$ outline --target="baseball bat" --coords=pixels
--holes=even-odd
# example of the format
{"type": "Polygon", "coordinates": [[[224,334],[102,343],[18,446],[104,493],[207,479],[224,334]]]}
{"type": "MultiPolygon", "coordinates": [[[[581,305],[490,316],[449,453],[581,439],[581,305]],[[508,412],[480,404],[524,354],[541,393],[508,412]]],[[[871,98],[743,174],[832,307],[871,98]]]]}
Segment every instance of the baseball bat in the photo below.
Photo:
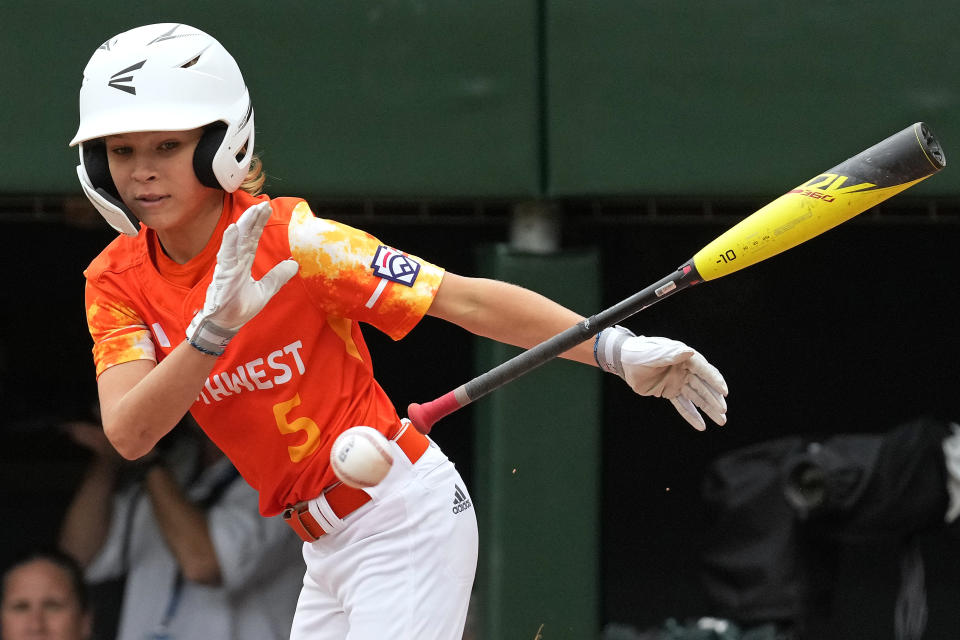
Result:
{"type": "Polygon", "coordinates": [[[702,248],[677,270],[629,297],[508,360],[434,400],[423,404],[411,403],[408,408],[408,417],[419,431],[427,434],[438,420],[482,397],[623,320],[682,290],[703,282],[716,279],[767,259],[821,234],[941,170],[947,164],[941,146],[926,124],[919,122],[910,126],[784,194],[747,217],[702,248]]]}

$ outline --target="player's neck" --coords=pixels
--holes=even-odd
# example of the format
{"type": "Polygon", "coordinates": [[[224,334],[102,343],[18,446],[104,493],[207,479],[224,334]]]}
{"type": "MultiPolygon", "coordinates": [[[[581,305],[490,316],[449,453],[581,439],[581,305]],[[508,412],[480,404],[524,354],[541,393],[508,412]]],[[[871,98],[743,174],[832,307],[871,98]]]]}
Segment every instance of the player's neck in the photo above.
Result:
{"type": "Polygon", "coordinates": [[[218,225],[224,208],[224,198],[218,196],[197,209],[185,224],[165,229],[157,229],[157,236],[164,254],[178,264],[185,264],[203,251],[218,225]]]}

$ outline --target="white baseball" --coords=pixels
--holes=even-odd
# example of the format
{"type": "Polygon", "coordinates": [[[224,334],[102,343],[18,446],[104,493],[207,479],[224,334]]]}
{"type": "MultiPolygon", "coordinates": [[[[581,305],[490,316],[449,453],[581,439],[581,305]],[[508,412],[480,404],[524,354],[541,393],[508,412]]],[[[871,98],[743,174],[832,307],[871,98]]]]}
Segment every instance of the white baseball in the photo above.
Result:
{"type": "Polygon", "coordinates": [[[330,458],[331,465],[336,475],[343,483],[355,488],[371,487],[378,484],[388,473],[394,460],[389,450],[389,444],[385,436],[375,429],[367,426],[357,426],[346,430],[337,437],[331,449],[330,458]]]}

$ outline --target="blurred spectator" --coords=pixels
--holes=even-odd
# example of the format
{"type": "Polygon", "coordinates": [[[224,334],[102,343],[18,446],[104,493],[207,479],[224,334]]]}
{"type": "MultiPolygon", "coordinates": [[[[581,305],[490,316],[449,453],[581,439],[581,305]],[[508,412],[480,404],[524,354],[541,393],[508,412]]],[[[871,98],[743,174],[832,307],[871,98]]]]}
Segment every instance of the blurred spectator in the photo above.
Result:
{"type": "Polygon", "coordinates": [[[92,617],[81,569],[72,558],[57,551],[33,551],[16,559],[4,570],[0,584],[0,636],[5,640],[87,640],[91,639],[92,617]]]}
{"type": "Polygon", "coordinates": [[[93,453],[91,463],[64,517],[59,546],[85,566],[87,582],[93,584],[125,577],[116,635],[119,640],[143,640],[147,638],[175,638],[179,640],[268,640],[288,637],[304,570],[299,537],[280,519],[264,519],[257,510],[257,494],[191,419],[187,418],[144,459],[130,464],[114,451],[97,423],[77,422],[64,425],[73,440],[93,453]]]}

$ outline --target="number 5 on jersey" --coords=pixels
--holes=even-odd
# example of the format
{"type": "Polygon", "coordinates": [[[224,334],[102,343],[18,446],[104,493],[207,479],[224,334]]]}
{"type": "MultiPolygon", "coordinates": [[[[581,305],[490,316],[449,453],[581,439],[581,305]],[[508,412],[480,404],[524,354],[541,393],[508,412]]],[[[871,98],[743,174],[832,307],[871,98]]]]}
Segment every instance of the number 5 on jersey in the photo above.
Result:
{"type": "Polygon", "coordinates": [[[288,446],[288,453],[292,462],[297,463],[314,453],[321,443],[321,431],[317,424],[306,416],[289,419],[288,415],[296,407],[301,404],[299,393],[288,401],[277,403],[273,408],[274,417],[279,430],[282,434],[294,434],[300,432],[305,432],[305,439],[303,443],[295,446],[288,446]]]}

